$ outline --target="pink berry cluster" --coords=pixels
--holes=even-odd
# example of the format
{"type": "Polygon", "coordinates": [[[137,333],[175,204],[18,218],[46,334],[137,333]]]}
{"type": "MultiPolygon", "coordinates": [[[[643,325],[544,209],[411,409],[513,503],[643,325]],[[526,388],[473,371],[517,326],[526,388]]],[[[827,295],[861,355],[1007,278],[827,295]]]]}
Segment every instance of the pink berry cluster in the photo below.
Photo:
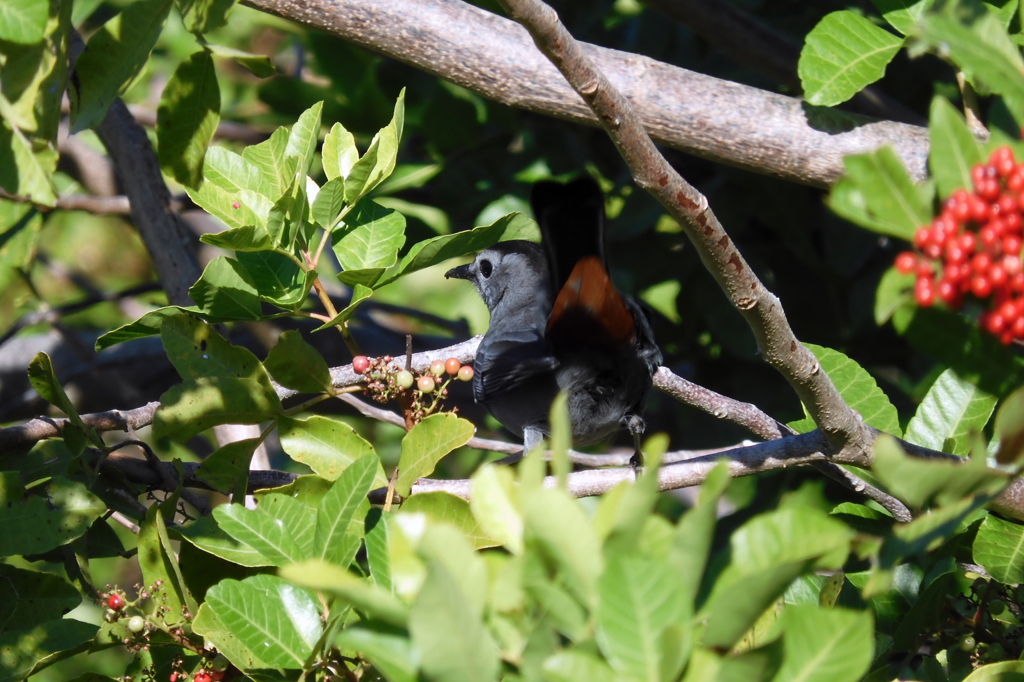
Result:
{"type": "Polygon", "coordinates": [[[447,396],[447,387],[452,380],[471,381],[474,375],[473,366],[464,365],[456,358],[440,359],[433,361],[427,370],[417,375],[410,371],[390,366],[394,359],[390,355],[374,359],[361,355],[353,358],[352,365],[354,373],[367,376],[365,392],[377,402],[384,403],[391,399],[405,395],[410,402],[409,406],[414,424],[437,409],[443,397],[447,396]],[[435,394],[432,402],[427,406],[426,397],[435,394]]]}
{"type": "Polygon", "coordinates": [[[997,337],[1005,344],[1024,339],[1024,269],[1020,256],[1024,239],[1024,163],[1018,164],[1010,147],[1003,146],[993,150],[987,163],[976,164],[971,171],[973,191],[958,189],[944,203],[941,213],[932,223],[917,230],[914,237],[915,250],[899,253],[894,264],[899,272],[916,275],[914,293],[917,304],[931,307],[937,299],[953,310],[959,310],[967,296],[972,296],[987,307],[978,320],[982,328],[997,337]]]}

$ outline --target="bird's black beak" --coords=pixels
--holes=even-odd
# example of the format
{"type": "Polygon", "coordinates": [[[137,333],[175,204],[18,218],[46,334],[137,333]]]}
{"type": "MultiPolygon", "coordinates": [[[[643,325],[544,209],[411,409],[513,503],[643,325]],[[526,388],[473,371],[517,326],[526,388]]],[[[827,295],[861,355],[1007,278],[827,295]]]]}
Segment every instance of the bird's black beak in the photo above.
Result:
{"type": "Polygon", "coordinates": [[[446,279],[454,278],[468,280],[473,280],[474,276],[471,267],[472,263],[463,265],[450,269],[445,275],[446,279]]]}

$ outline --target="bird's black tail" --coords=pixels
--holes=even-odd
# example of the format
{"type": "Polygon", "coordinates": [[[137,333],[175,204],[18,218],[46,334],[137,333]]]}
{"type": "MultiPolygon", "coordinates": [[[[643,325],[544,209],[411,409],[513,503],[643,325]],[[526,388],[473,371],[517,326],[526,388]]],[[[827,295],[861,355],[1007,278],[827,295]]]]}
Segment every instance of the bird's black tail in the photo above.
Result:
{"type": "Polygon", "coordinates": [[[604,248],[604,200],[600,189],[594,180],[587,176],[565,184],[549,181],[535,183],[531,193],[531,204],[534,215],[541,229],[552,277],[553,291],[558,292],[564,285],[578,262],[588,256],[597,256],[603,267],[606,263],[604,248]]]}

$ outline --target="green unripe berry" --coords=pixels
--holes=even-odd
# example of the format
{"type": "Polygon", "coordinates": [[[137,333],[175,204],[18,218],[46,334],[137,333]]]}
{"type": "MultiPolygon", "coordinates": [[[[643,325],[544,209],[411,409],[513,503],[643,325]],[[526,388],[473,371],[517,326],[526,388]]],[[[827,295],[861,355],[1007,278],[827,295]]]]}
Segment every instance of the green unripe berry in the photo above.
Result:
{"type": "Polygon", "coordinates": [[[128,622],[127,625],[128,630],[134,633],[138,633],[142,631],[145,627],[145,620],[140,616],[136,615],[131,617],[128,622]]]}
{"type": "Polygon", "coordinates": [[[472,366],[465,365],[467,366],[463,366],[458,370],[457,377],[460,381],[471,381],[474,376],[474,370],[472,366]]]}
{"type": "Polygon", "coordinates": [[[977,645],[977,640],[971,635],[967,635],[960,639],[959,647],[962,651],[967,652],[973,652],[977,645]]]}
{"type": "Polygon", "coordinates": [[[395,381],[398,386],[403,389],[407,389],[411,388],[415,380],[413,374],[406,370],[402,370],[395,374],[395,381]]]}
{"type": "Polygon", "coordinates": [[[218,654],[212,662],[211,661],[210,668],[214,671],[223,671],[228,668],[229,662],[227,658],[222,654],[218,654]]]}
{"type": "Polygon", "coordinates": [[[430,376],[421,376],[417,382],[417,387],[419,391],[425,394],[432,393],[435,389],[435,380],[430,376]]]}
{"type": "Polygon", "coordinates": [[[994,616],[998,616],[1002,614],[1006,611],[1006,605],[1004,601],[997,599],[993,599],[989,604],[989,612],[994,616]]]}
{"type": "Polygon", "coordinates": [[[436,376],[440,376],[445,373],[445,365],[444,361],[440,360],[436,360],[431,363],[429,370],[432,374],[436,376]]]}

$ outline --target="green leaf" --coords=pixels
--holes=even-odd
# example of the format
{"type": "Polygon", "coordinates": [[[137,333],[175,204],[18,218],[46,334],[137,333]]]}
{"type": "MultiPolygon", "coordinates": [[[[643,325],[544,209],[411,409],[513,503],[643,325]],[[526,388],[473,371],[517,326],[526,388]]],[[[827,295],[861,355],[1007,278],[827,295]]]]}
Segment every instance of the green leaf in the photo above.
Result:
{"type": "MultiPolygon", "coordinates": [[[[359,204],[345,219],[345,229],[337,231],[332,235],[333,248],[343,271],[375,269],[380,273],[397,263],[399,251],[405,242],[406,221],[404,216],[396,211],[384,208],[372,201],[367,201],[359,204]]],[[[366,285],[373,286],[374,282],[370,281],[366,285]]],[[[339,277],[343,277],[344,271],[339,277]]]]}
{"type": "MultiPolygon", "coordinates": [[[[206,43],[205,46],[214,56],[231,59],[258,78],[267,78],[276,74],[277,70],[272,60],[267,55],[253,54],[232,47],[206,43]]],[[[233,4],[236,0],[213,0],[222,4],[233,4]]]]}
{"type": "Polygon", "coordinates": [[[183,185],[196,189],[203,180],[202,172],[204,156],[212,140],[220,118],[220,92],[212,58],[208,51],[200,50],[181,63],[172,75],[163,90],[157,114],[157,138],[160,162],[162,170],[183,185]]]}
{"type": "Polygon", "coordinates": [[[961,68],[971,83],[983,94],[991,92],[1003,95],[1010,109],[1020,122],[1024,108],[1024,60],[997,16],[986,12],[971,25],[965,25],[959,20],[944,14],[934,13],[925,16],[920,24],[919,36],[933,48],[939,50],[961,68]]]}
{"type": "Polygon", "coordinates": [[[9,193],[30,198],[33,202],[51,207],[56,203],[57,193],[53,178],[58,157],[55,147],[51,142],[34,142],[26,137],[19,129],[13,128],[6,117],[0,117],[0,151],[4,158],[0,166],[0,187],[9,193]]]}
{"type": "Polygon", "coordinates": [[[719,501],[731,479],[727,464],[721,462],[710,473],[701,486],[699,501],[679,521],[673,537],[668,559],[678,577],[678,588],[684,596],[684,603],[691,604],[695,601],[711,549],[718,515],[719,501]]]}
{"type": "Polygon", "coordinates": [[[869,613],[837,608],[822,608],[810,605],[792,605],[787,607],[782,617],[784,656],[781,668],[775,677],[777,681],[802,680],[808,682],[854,682],[861,679],[871,663],[874,647],[873,624],[869,613]]]}
{"type": "Polygon", "coordinates": [[[0,39],[16,43],[27,44],[37,43],[43,39],[49,14],[49,0],[10,0],[0,5],[0,39]]]}
{"type": "Polygon", "coordinates": [[[25,495],[17,472],[0,472],[0,524],[6,531],[0,534],[0,556],[38,554],[68,543],[84,535],[93,521],[106,511],[106,505],[81,483],[60,479],[53,479],[46,490],[47,496],[25,495]]]}
{"type": "Polygon", "coordinates": [[[349,305],[338,313],[334,318],[333,318],[313,331],[320,331],[346,323],[355,312],[361,302],[371,297],[373,293],[372,289],[361,284],[353,284],[349,305]]]}
{"type": "Polygon", "coordinates": [[[221,505],[214,510],[214,517],[221,529],[232,537],[256,550],[273,565],[281,566],[302,561],[313,556],[316,527],[316,512],[299,500],[283,495],[273,493],[263,497],[255,510],[250,510],[239,504],[221,505]]]}
{"type": "Polygon", "coordinates": [[[407,632],[386,626],[380,623],[372,622],[347,627],[337,634],[334,644],[343,651],[354,650],[364,657],[391,682],[417,682],[417,655],[407,632]]]}
{"type": "Polygon", "coordinates": [[[217,522],[215,510],[214,516],[202,517],[194,522],[178,530],[178,534],[185,540],[202,550],[226,560],[247,567],[269,566],[274,564],[259,552],[247,544],[236,539],[221,528],[217,522]]]}
{"type": "Polygon", "coordinates": [[[995,457],[1000,464],[1016,464],[1024,454],[1024,387],[1015,391],[1006,398],[997,413],[994,426],[995,435],[998,445],[995,457]]]}
{"type": "MultiPolygon", "coordinates": [[[[325,174],[329,181],[339,179],[343,180],[348,177],[354,165],[359,160],[359,155],[353,135],[340,123],[335,123],[325,138],[322,151],[322,161],[325,174]]],[[[341,195],[344,195],[344,182],[335,184],[341,188],[341,195]]]]}
{"type": "Polygon", "coordinates": [[[554,563],[564,575],[566,588],[584,605],[593,604],[597,593],[597,581],[603,570],[600,542],[592,525],[585,515],[579,503],[564,491],[544,488],[532,492],[524,504],[525,538],[528,554],[530,548],[535,548],[554,563]]]}
{"type": "Polygon", "coordinates": [[[366,497],[372,486],[375,475],[381,468],[376,453],[370,453],[359,458],[344,470],[321,501],[317,511],[315,538],[315,546],[318,550],[313,557],[331,562],[346,569],[353,560],[361,542],[366,514],[370,507],[366,497]]]}
{"type": "Polygon", "coordinates": [[[927,9],[933,4],[935,0],[872,0],[873,4],[881,13],[884,19],[899,32],[904,35],[910,34],[927,9]]]}
{"type": "Polygon", "coordinates": [[[179,0],[180,10],[186,29],[192,33],[201,34],[216,30],[227,25],[227,13],[235,5],[235,0],[179,0]]]}
{"type": "Polygon", "coordinates": [[[344,602],[375,618],[394,625],[404,626],[408,618],[408,607],[389,592],[333,564],[319,560],[313,560],[286,566],[279,572],[282,577],[310,590],[322,591],[340,598],[344,602]]]}
{"type": "Polygon", "coordinates": [[[624,554],[610,558],[598,583],[597,638],[601,651],[618,672],[654,682],[661,680],[662,659],[667,654],[662,648],[662,634],[669,625],[681,622],[686,611],[683,595],[678,589],[675,573],[668,564],[641,557],[624,554]]]}
{"type": "Polygon", "coordinates": [[[609,665],[596,656],[581,650],[563,649],[548,658],[544,661],[543,668],[545,679],[551,682],[577,682],[584,680],[591,682],[619,682],[623,679],[616,674],[609,665]]]}
{"type": "Polygon", "coordinates": [[[0,682],[20,682],[37,670],[87,648],[99,630],[95,625],[71,619],[53,619],[30,629],[11,631],[0,634],[0,652],[4,653],[0,666],[0,682]]]}
{"type": "Polygon", "coordinates": [[[420,478],[429,475],[434,469],[438,461],[453,450],[466,444],[475,432],[475,426],[467,420],[461,419],[452,413],[438,413],[426,417],[403,437],[396,491],[404,497],[408,496],[414,483],[420,478]]]}
{"type": "Polygon", "coordinates": [[[888,64],[902,46],[903,40],[876,26],[867,19],[853,12],[844,10],[829,13],[808,33],[799,59],[798,70],[806,100],[813,105],[832,106],[846,101],[868,85],[882,78],[888,64]]]}
{"type": "Polygon", "coordinates": [[[225,230],[221,232],[204,234],[199,237],[201,242],[223,249],[243,252],[262,251],[274,247],[270,236],[264,228],[250,225],[242,227],[225,230]]]}
{"type": "Polygon", "coordinates": [[[523,550],[523,519],[514,502],[517,498],[515,480],[508,468],[485,464],[476,471],[472,478],[472,492],[469,503],[471,511],[483,534],[498,541],[514,554],[521,554],[523,550]]]}
{"type": "Polygon", "coordinates": [[[237,260],[255,287],[260,299],[286,309],[290,309],[300,305],[308,295],[315,277],[315,272],[303,271],[296,262],[279,252],[265,250],[256,252],[241,252],[236,254],[237,260]]]}
{"type": "Polygon", "coordinates": [[[314,597],[310,593],[275,576],[259,575],[242,581],[224,580],[208,590],[206,602],[234,638],[257,655],[269,667],[292,669],[302,668],[322,633],[321,621],[314,597]]]}
{"type": "Polygon", "coordinates": [[[681,321],[676,302],[682,287],[679,281],[674,279],[665,281],[650,287],[640,293],[640,298],[649,305],[677,325],[681,321]]]}
{"type": "Polygon", "coordinates": [[[6,287],[18,270],[27,269],[35,259],[36,247],[43,223],[42,216],[34,207],[0,200],[0,288],[6,287]]]}
{"type": "Polygon", "coordinates": [[[375,135],[365,155],[353,164],[345,182],[345,195],[346,203],[353,205],[390,175],[396,166],[398,145],[404,129],[404,102],[405,90],[403,89],[396,101],[392,120],[375,135]]]}
{"type": "Polygon", "coordinates": [[[811,344],[804,344],[814,353],[822,367],[828,374],[846,403],[861,414],[864,422],[880,430],[897,435],[901,434],[897,410],[878,386],[873,377],[850,358],[838,351],[811,344]]]}
{"type": "Polygon", "coordinates": [[[379,586],[390,591],[395,591],[391,577],[391,559],[389,551],[390,537],[390,514],[386,514],[379,508],[374,507],[368,512],[365,523],[364,535],[367,559],[371,579],[379,586]]]}
{"type": "MultiPolygon", "coordinates": [[[[224,222],[228,227],[237,228],[255,225],[265,227],[275,198],[280,194],[269,182],[263,169],[245,157],[215,145],[207,150],[204,159],[203,171],[204,181],[197,190],[186,188],[188,195],[196,204],[224,222]]],[[[260,147],[270,141],[255,146],[260,147]]]]}
{"type": "Polygon", "coordinates": [[[74,586],[61,577],[54,574],[22,569],[8,564],[0,564],[0,607],[0,632],[11,630],[28,630],[48,620],[62,618],[64,614],[82,604],[82,598],[74,586]]]}
{"type": "Polygon", "coordinates": [[[947,197],[959,188],[972,189],[971,168],[984,160],[980,144],[969,129],[962,114],[944,97],[936,96],[932,102],[929,119],[929,138],[930,142],[929,167],[931,174],[935,179],[940,196],[947,197]]]}
{"type": "Polygon", "coordinates": [[[405,500],[400,509],[400,514],[423,514],[432,523],[444,523],[454,527],[478,549],[494,546],[498,544],[483,531],[475,518],[467,501],[444,491],[432,491],[414,495],[405,500]]]}
{"type": "Polygon", "coordinates": [[[478,609],[471,604],[455,576],[440,562],[432,560],[425,580],[410,610],[409,628],[413,643],[420,653],[422,670],[429,678],[451,682],[477,682],[496,679],[499,671],[498,649],[484,624],[478,609]]]}
{"type": "Polygon", "coordinates": [[[961,379],[953,369],[947,369],[936,380],[925,396],[907,427],[905,437],[909,442],[939,451],[943,451],[962,456],[967,454],[971,447],[971,436],[982,431],[994,411],[997,400],[994,396],[961,379]]]}
{"type": "Polygon", "coordinates": [[[849,155],[844,158],[845,178],[833,188],[829,201],[830,205],[839,215],[873,231],[911,241],[917,229],[931,221],[931,190],[929,185],[915,186],[896,152],[890,147],[882,147],[874,152],[865,154],[849,155]]]}
{"type": "Polygon", "coordinates": [[[922,508],[933,498],[940,504],[947,504],[982,491],[992,491],[1006,483],[1006,475],[988,468],[984,456],[973,457],[962,463],[944,460],[911,457],[905,454],[894,438],[883,436],[875,441],[875,460],[871,469],[882,483],[897,497],[913,507],[922,508]]]}
{"type": "Polygon", "coordinates": [[[75,67],[75,78],[70,81],[71,121],[72,133],[94,127],[102,121],[110,105],[143,70],[156,43],[172,5],[172,0],[139,0],[128,6],[93,35],[75,67]]]}
{"type": "MultiPolygon", "coordinates": [[[[292,253],[297,240],[302,247],[308,235],[307,225],[309,217],[309,204],[305,194],[306,176],[302,176],[297,178],[285,193],[272,206],[267,218],[267,231],[279,246],[287,252],[292,253]]],[[[286,157],[291,159],[296,157],[286,157]]]]}
{"type": "Polygon", "coordinates": [[[258,380],[228,377],[202,377],[187,380],[182,384],[172,387],[160,397],[161,405],[154,417],[153,428],[154,438],[171,437],[182,442],[213,426],[221,424],[257,424],[277,416],[282,408],[277,395],[258,380]]]}
{"type": "Polygon", "coordinates": [[[194,300],[201,311],[217,318],[232,320],[258,320],[261,316],[261,306],[258,292],[252,277],[238,261],[224,257],[218,257],[208,264],[199,280],[189,289],[189,296],[194,300]]]}
{"type": "Polygon", "coordinates": [[[449,259],[475,253],[496,243],[503,238],[527,228],[535,222],[520,213],[511,213],[500,218],[490,225],[476,227],[471,230],[437,237],[414,244],[400,262],[386,272],[376,286],[381,287],[407,274],[431,266],[449,259]]]}
{"type": "Polygon", "coordinates": [[[214,643],[219,653],[223,654],[233,664],[241,670],[251,670],[256,668],[269,669],[272,665],[259,657],[259,652],[251,650],[244,645],[237,639],[229,626],[225,625],[209,604],[204,602],[201,606],[193,622],[192,626],[195,633],[205,638],[207,642],[214,643]]]}
{"type": "Polygon", "coordinates": [[[182,313],[197,314],[201,311],[194,307],[166,306],[149,312],[133,322],[115,329],[99,337],[96,342],[96,350],[100,351],[120,343],[159,334],[164,321],[168,318],[182,313]]]}
{"type": "Polygon", "coordinates": [[[242,152],[241,157],[258,170],[261,180],[260,186],[268,199],[277,201],[294,183],[298,158],[287,153],[290,134],[287,128],[282,127],[275,130],[268,139],[258,144],[247,146],[242,152]]]}
{"type": "Polygon", "coordinates": [[[260,438],[251,438],[227,443],[220,447],[205,458],[196,471],[196,477],[204,481],[220,492],[233,495],[238,499],[244,498],[247,491],[249,470],[253,454],[262,442],[260,438]]]}
{"type": "Polygon", "coordinates": [[[323,357],[309,344],[302,338],[302,334],[297,330],[289,330],[280,336],[277,343],[270,351],[264,365],[277,382],[288,388],[309,393],[328,392],[332,390],[330,371],[323,357]]]}
{"type": "Polygon", "coordinates": [[[912,273],[904,274],[892,267],[885,271],[879,283],[876,293],[874,309],[874,317],[876,324],[880,326],[887,322],[897,309],[906,304],[912,304],[914,300],[913,290],[915,278],[912,273]]]}
{"type": "MultiPolygon", "coordinates": [[[[139,550],[138,557],[143,579],[145,585],[155,585],[159,581],[163,585],[158,606],[165,606],[168,610],[160,617],[172,626],[183,621],[183,607],[188,607],[191,613],[195,613],[197,606],[186,592],[177,559],[169,540],[160,505],[155,504],[150,506],[140,526],[138,546],[139,550]]],[[[153,613],[147,614],[155,618],[157,605],[154,600],[152,604],[153,613]]]]}
{"type": "Polygon", "coordinates": [[[974,560],[984,567],[992,577],[1002,583],[1015,584],[1024,582],[1024,526],[989,514],[983,521],[979,528],[973,544],[973,552],[974,560]]]}
{"type": "Polygon", "coordinates": [[[244,347],[232,345],[210,325],[186,313],[166,318],[161,329],[161,339],[170,361],[183,379],[195,379],[215,377],[252,379],[264,383],[267,389],[271,388],[270,379],[254,354],[244,347]]]}
{"type": "Polygon", "coordinates": [[[290,130],[285,153],[287,157],[293,157],[297,159],[297,166],[295,170],[297,180],[304,179],[309,172],[314,154],[318,143],[323,102],[322,101],[315,104],[301,114],[290,130]]]}
{"type": "Polygon", "coordinates": [[[344,197],[344,181],[340,178],[334,178],[323,185],[320,189],[312,203],[311,212],[313,218],[323,229],[329,229],[334,226],[345,204],[344,197]]]}
{"type": "Polygon", "coordinates": [[[1024,677],[1024,661],[1018,660],[1009,660],[983,665],[973,670],[962,682],[1017,682],[1024,677]]]}
{"type": "Polygon", "coordinates": [[[38,394],[45,400],[58,408],[68,416],[70,422],[86,433],[90,432],[80,417],[77,410],[65,392],[56,375],[51,359],[44,352],[38,352],[30,363],[28,369],[28,375],[29,381],[38,394]]]}
{"type": "MultiPolygon", "coordinates": [[[[278,427],[282,449],[295,460],[304,463],[320,476],[330,481],[336,481],[344,470],[354,462],[368,455],[375,455],[374,447],[347,424],[339,420],[321,415],[316,415],[304,420],[288,417],[280,417],[278,427]]],[[[387,478],[379,465],[373,475],[373,487],[387,486],[387,478]]]]}

